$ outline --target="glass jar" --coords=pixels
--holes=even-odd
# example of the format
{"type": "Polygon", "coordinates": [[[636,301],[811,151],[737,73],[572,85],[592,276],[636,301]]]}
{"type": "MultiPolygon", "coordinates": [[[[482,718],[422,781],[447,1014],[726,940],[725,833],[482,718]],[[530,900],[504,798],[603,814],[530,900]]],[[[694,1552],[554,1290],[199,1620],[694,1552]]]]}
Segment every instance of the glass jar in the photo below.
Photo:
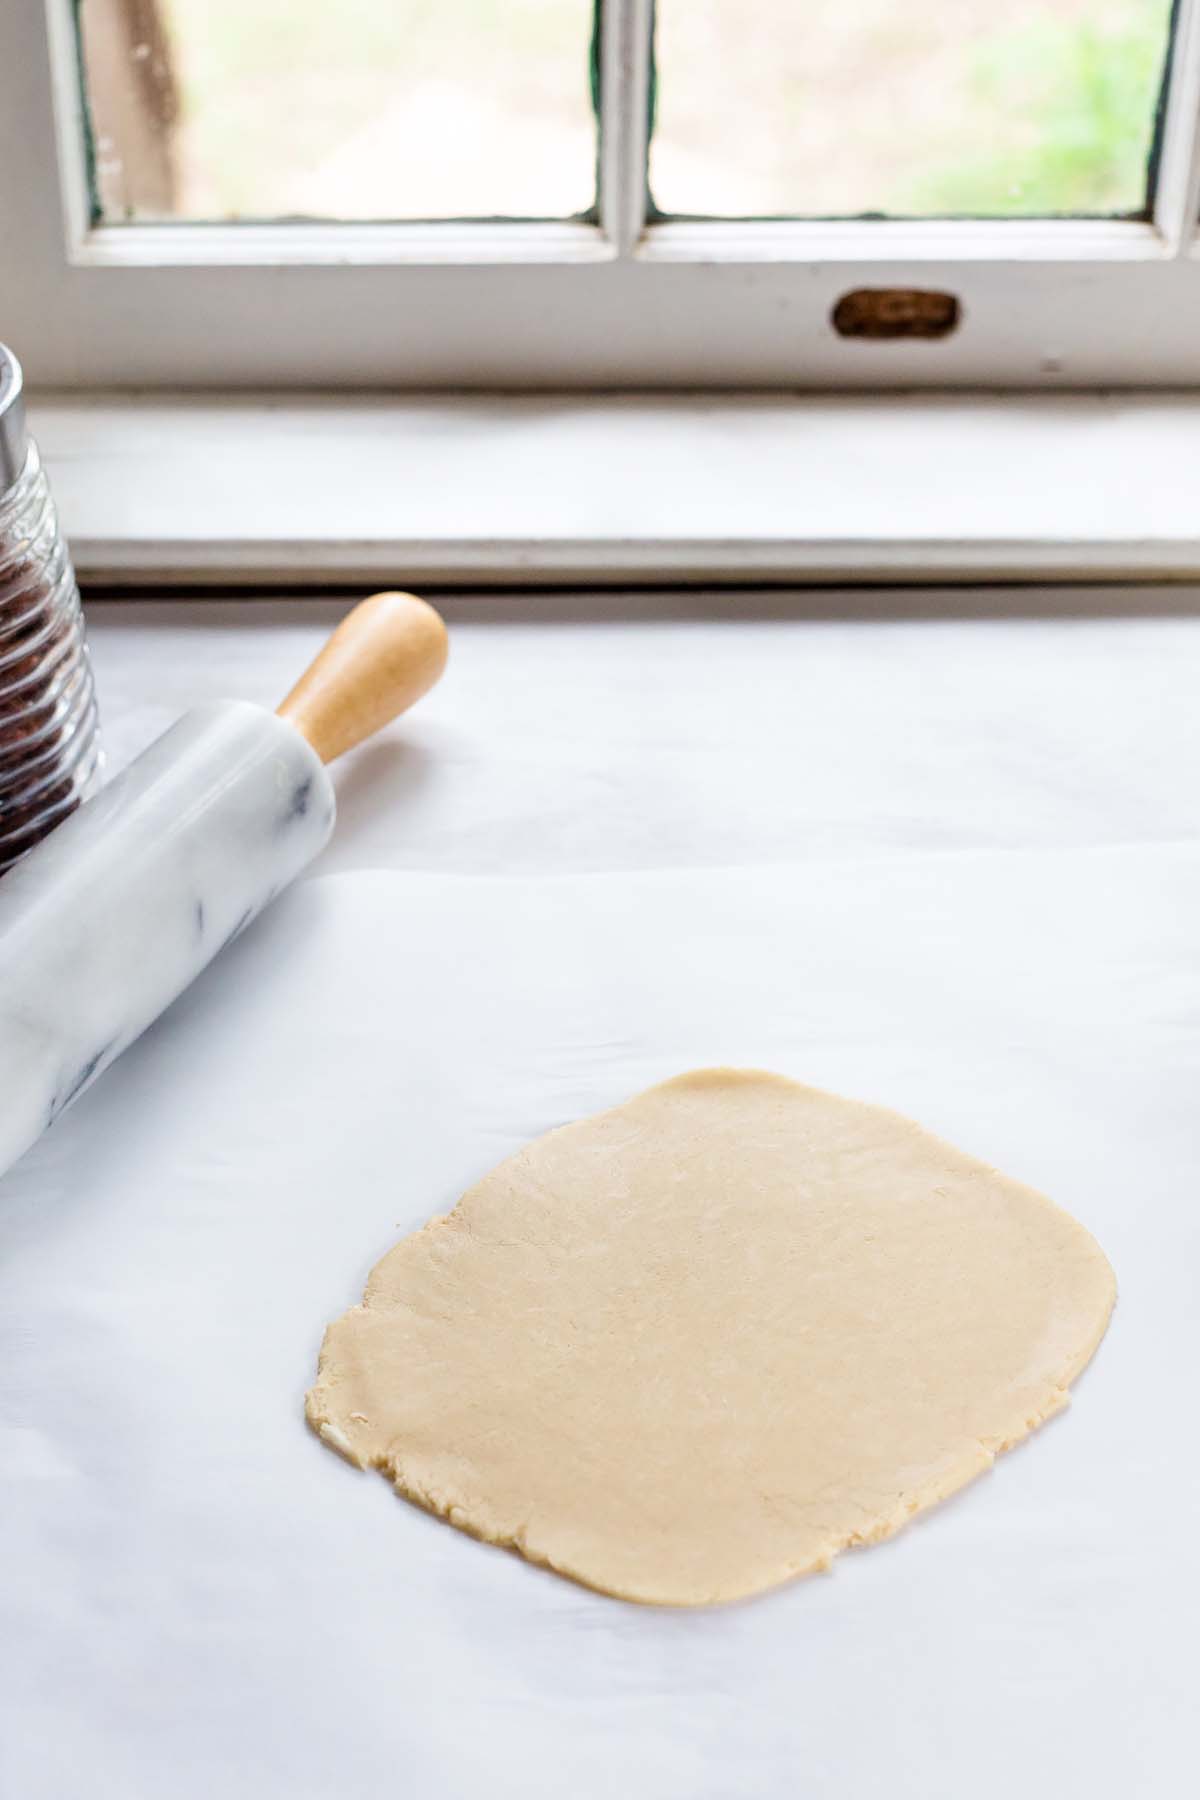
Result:
{"type": "Polygon", "coordinates": [[[38,452],[25,426],[21,369],[14,355],[0,343],[0,872],[6,869],[82,802],[99,778],[100,760],[96,705],[79,593],[38,452]]]}

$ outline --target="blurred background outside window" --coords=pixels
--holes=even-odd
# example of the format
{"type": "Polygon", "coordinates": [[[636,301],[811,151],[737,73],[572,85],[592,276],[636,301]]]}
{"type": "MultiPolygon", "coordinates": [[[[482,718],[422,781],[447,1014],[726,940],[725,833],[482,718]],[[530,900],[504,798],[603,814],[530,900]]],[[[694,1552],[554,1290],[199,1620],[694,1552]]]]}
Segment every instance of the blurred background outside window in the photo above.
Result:
{"type": "MultiPolygon", "coordinates": [[[[91,116],[95,211],[104,220],[563,218],[588,214],[594,205],[597,155],[590,0],[201,0],[81,0],[82,50],[91,116]]],[[[759,0],[658,0],[654,125],[648,174],[653,206],[662,215],[764,216],[1137,215],[1143,211],[1170,34],[1171,0],[759,0]]]]}

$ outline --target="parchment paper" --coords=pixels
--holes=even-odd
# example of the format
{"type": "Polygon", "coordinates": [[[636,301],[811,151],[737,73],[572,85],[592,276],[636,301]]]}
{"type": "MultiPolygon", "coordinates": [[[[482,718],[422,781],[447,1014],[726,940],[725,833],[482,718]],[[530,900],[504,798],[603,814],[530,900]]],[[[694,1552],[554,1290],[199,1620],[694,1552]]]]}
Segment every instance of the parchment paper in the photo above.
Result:
{"type": "Polygon", "coordinates": [[[1200,1356],[1200,853],[1171,848],[953,853],[753,870],[524,878],[353,873],[312,882],[283,898],[0,1186],[0,1792],[17,1800],[365,1800],[365,1796],[698,1800],[810,1795],[837,1800],[1182,1795],[1194,1777],[1199,1468],[1195,1423],[1200,1356]],[[378,1254],[528,1137],[708,1061],[759,1065],[897,1108],[1058,1199],[1096,1234],[1115,1266],[1121,1293],[1111,1331],[1068,1411],[962,1495],[886,1546],[840,1558],[835,1571],[747,1604],[696,1614],[639,1609],[586,1592],[436,1523],[317,1445],[301,1419],[323,1323],[353,1301],[378,1254]]]}

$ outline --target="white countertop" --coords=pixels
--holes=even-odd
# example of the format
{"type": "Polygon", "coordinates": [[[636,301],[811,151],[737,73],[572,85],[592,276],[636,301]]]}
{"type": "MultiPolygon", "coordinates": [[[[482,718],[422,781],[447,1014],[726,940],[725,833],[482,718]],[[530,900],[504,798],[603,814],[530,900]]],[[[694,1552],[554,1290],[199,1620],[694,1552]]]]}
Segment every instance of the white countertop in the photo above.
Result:
{"type": "MultiPolygon", "coordinates": [[[[0,1789],[24,1800],[371,1800],[400,1790],[418,1800],[989,1800],[1184,1796],[1194,1771],[1200,1457],[1192,1421],[1200,1343],[1200,1131],[1200,620],[1192,594],[1066,596],[1059,617],[984,616],[1037,598],[992,596],[968,617],[897,618],[872,595],[702,601],[457,600],[447,606],[454,649],[444,685],[337,774],[342,818],[318,867],[246,932],[6,1177],[0,1195],[0,1789]],[[962,1494],[883,1546],[838,1558],[834,1571],[742,1605],[691,1612],[636,1608],[588,1592],[436,1523],[318,1445],[301,1419],[323,1323],[356,1299],[371,1261],[527,1138],[686,1067],[719,1061],[757,1065],[895,1107],[1056,1198],[1095,1232],[1118,1274],[1116,1317],[1068,1411],[962,1494]]],[[[191,602],[88,607],[106,736],[115,767],[190,703],[223,695],[275,701],[342,607],[191,602]]],[[[951,596],[904,601],[944,616],[951,596]]]]}
{"type": "MultiPolygon", "coordinates": [[[[317,872],[368,867],[499,873],[721,867],[866,854],[1194,841],[1200,831],[1200,600],[1193,589],[1063,590],[1056,617],[1018,616],[1048,602],[1039,590],[985,596],[856,593],[698,598],[446,599],[453,649],[445,681],[410,715],[338,768],[340,827],[317,872]]],[[[188,706],[217,696],[277,702],[349,602],[89,603],[88,618],[110,769],[120,766],[188,706]]]]}

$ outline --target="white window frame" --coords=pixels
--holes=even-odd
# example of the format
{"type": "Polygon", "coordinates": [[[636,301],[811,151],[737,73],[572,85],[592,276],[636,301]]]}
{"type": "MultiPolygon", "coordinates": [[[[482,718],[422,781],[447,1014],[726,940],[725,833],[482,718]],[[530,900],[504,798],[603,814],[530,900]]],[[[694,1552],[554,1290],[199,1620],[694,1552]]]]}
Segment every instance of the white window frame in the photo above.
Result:
{"type": "Polygon", "coordinates": [[[1078,387],[1200,384],[1200,266],[1195,227],[1200,201],[1200,0],[1181,0],[1154,215],[1149,221],[647,222],[644,179],[651,0],[605,0],[602,40],[602,143],[598,222],[409,225],[105,226],[90,222],[70,0],[9,0],[0,23],[0,335],[20,349],[31,383],[54,387],[551,388],[767,386],[773,388],[1078,387]],[[838,338],[829,317],[840,294],[863,285],[937,288],[959,296],[961,327],[941,341],[875,343],[838,338]]]}

